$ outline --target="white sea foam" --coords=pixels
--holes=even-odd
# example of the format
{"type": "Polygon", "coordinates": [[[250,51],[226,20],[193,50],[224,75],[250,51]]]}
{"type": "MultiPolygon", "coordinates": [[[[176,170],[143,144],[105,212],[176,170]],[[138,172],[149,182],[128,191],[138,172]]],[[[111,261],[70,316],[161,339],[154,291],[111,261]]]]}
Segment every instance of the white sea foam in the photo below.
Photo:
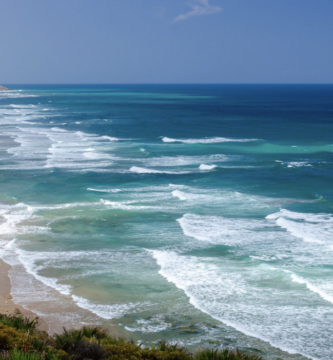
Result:
{"type": "Polygon", "coordinates": [[[178,185],[170,184],[167,186],[146,186],[142,187],[122,188],[100,189],[91,188],[87,188],[88,191],[92,191],[110,193],[126,192],[133,193],[129,196],[144,194],[142,196],[145,198],[154,192],[158,193],[162,196],[164,192],[169,192],[171,187],[172,188],[182,189],[186,189],[189,187],[182,185],[178,185]]]}
{"type": "Polygon", "coordinates": [[[8,106],[15,108],[29,109],[33,107],[34,107],[36,106],[32,104],[20,105],[15,104],[11,104],[8,106]]]}
{"type": "Polygon", "coordinates": [[[291,274],[291,277],[293,281],[301,284],[307,285],[305,286],[311,291],[318,294],[321,297],[325,300],[333,304],[333,288],[332,288],[331,284],[325,284],[321,286],[325,288],[324,289],[318,286],[314,285],[309,281],[295,274],[291,274]],[[332,294],[328,294],[327,291],[330,291],[332,294]]]}
{"type": "MultiPolygon", "coordinates": [[[[270,235],[267,230],[272,230],[272,226],[268,224],[263,220],[259,220],[242,218],[228,218],[220,216],[207,216],[192,214],[185,214],[183,217],[177,220],[186,236],[192,237],[200,241],[206,241],[215,244],[234,245],[238,245],[250,242],[257,241],[260,234],[258,230],[266,229],[265,236],[270,235]]],[[[186,195],[180,194],[182,197],[186,198],[186,195]]]]}
{"type": "Polygon", "coordinates": [[[53,128],[54,133],[45,133],[53,142],[52,146],[48,149],[49,153],[46,167],[50,168],[51,167],[70,168],[72,170],[90,170],[95,171],[112,165],[112,156],[104,151],[98,151],[102,145],[101,138],[93,134],[88,134],[81,132],[69,132],[57,131],[57,128],[53,128]]]}
{"type": "Polygon", "coordinates": [[[105,136],[101,136],[101,139],[103,139],[111,141],[116,141],[121,140],[115,137],[105,136]]]}
{"type": "Polygon", "coordinates": [[[125,304],[123,303],[119,304],[105,305],[97,303],[92,302],[84,298],[75,295],[71,295],[76,304],[82,308],[88,310],[102,318],[107,319],[112,319],[119,318],[123,316],[128,312],[135,313],[142,304],[138,303],[129,303],[125,304]]]}
{"type": "Polygon", "coordinates": [[[131,172],[135,172],[140,174],[153,173],[158,173],[160,174],[164,172],[162,171],[156,170],[143,168],[135,166],[131,167],[130,170],[131,172]]]}
{"type": "Polygon", "coordinates": [[[70,131],[61,128],[55,127],[51,128],[52,131],[61,132],[68,132],[70,131]]]}
{"type": "Polygon", "coordinates": [[[115,193],[123,191],[122,189],[101,189],[87,188],[88,191],[102,192],[109,193],[115,193]]]}
{"type": "Polygon", "coordinates": [[[216,165],[209,165],[201,164],[199,167],[200,170],[211,170],[217,167],[216,165]]]}
{"type": "Polygon", "coordinates": [[[64,295],[71,295],[71,286],[59,283],[59,280],[56,278],[42,276],[38,273],[45,267],[44,261],[48,262],[48,265],[52,266],[57,267],[57,262],[63,261],[63,263],[74,260],[85,255],[83,252],[48,252],[26,251],[22,249],[15,245],[15,241],[11,241],[5,249],[6,251],[10,251],[12,253],[10,257],[5,255],[5,260],[11,264],[12,259],[14,261],[14,265],[17,264],[13,256],[14,254],[17,259],[24,267],[26,272],[33,276],[34,278],[43,283],[43,284],[56,290],[60,293],[64,295]]]}
{"type": "MultiPolygon", "coordinates": [[[[96,160],[107,159],[111,160],[112,158],[112,156],[108,154],[104,153],[100,153],[94,152],[90,150],[89,152],[85,152],[84,151],[83,156],[89,159],[96,160]]],[[[111,162],[107,164],[110,165],[111,165],[111,162]]]]}
{"type": "Polygon", "coordinates": [[[19,98],[36,97],[40,97],[37,95],[29,94],[25,93],[21,93],[20,89],[15,91],[1,91],[0,96],[0,98],[19,98]]]}
{"type": "MultiPolygon", "coordinates": [[[[15,267],[22,265],[27,273],[31,275],[35,279],[48,287],[53,289],[63,295],[70,296],[79,307],[90,311],[100,317],[106,319],[120,318],[130,311],[132,313],[140,310],[150,304],[147,303],[107,304],[94,303],[87,299],[73,294],[71,286],[62,283],[56,278],[41,276],[40,271],[49,266],[59,268],[66,267],[68,263],[87,261],[90,256],[97,258],[101,256],[101,252],[72,251],[68,252],[48,252],[26,251],[21,249],[15,245],[15,239],[9,243],[0,251],[0,255],[10,264],[15,267]]],[[[39,293],[38,301],[42,300],[39,293]]],[[[18,288],[16,291],[20,291],[18,288]]]]}
{"type": "Polygon", "coordinates": [[[288,162],[287,165],[288,163],[287,167],[312,167],[312,165],[307,162],[288,162]]]}
{"type": "Polygon", "coordinates": [[[285,165],[290,168],[295,167],[312,167],[312,165],[308,162],[303,161],[293,162],[286,162],[279,160],[274,160],[277,162],[283,164],[281,165],[285,165]]]}
{"type": "Polygon", "coordinates": [[[31,211],[46,210],[53,210],[64,209],[86,207],[91,208],[98,207],[100,206],[100,202],[75,202],[75,203],[55,204],[49,205],[45,205],[33,206],[35,207],[30,206],[31,210],[31,211]]]}
{"type": "MultiPolygon", "coordinates": [[[[155,250],[150,252],[160,267],[159,273],[168,281],[183,291],[189,299],[190,303],[201,311],[251,337],[255,337],[270,343],[273,347],[277,347],[292,354],[300,353],[311,358],[316,358],[316,351],[307,340],[310,332],[312,336],[312,341],[319,341],[326,346],[330,343],[329,338],[323,338],[319,332],[313,332],[313,327],[323,329],[327,326],[330,326],[324,310],[317,308],[305,307],[299,307],[291,299],[288,307],[279,305],[285,295],[279,288],[275,288],[274,284],[281,281],[281,272],[272,271],[271,267],[261,265],[256,268],[249,268],[244,264],[245,268],[240,272],[239,266],[224,258],[220,261],[215,258],[214,264],[210,258],[186,256],[170,251],[159,251],[155,250]],[[274,298],[275,302],[268,303],[262,299],[274,298]],[[301,322],[302,326],[295,333],[295,326],[301,322]],[[257,295],[260,288],[260,296],[257,295]],[[305,317],[308,321],[304,322],[305,317]]],[[[300,290],[294,290],[292,299],[296,299],[300,290]]],[[[287,278],[282,281],[287,282],[287,278]]]]}
{"type": "Polygon", "coordinates": [[[307,242],[311,242],[320,244],[333,245],[333,218],[332,214],[322,214],[302,213],[292,212],[281,208],[280,212],[268,215],[265,219],[271,220],[275,220],[276,224],[285,229],[295,236],[302,239],[307,242]]]}
{"type": "Polygon", "coordinates": [[[150,169],[134,166],[133,165],[130,169],[130,171],[135,173],[142,174],[185,174],[190,173],[187,171],[177,171],[179,172],[171,171],[162,171],[158,170],[150,169]]]}
{"type": "Polygon", "coordinates": [[[51,287],[59,292],[64,295],[70,295],[71,291],[71,287],[70,286],[59,283],[58,279],[49,277],[39,276],[39,272],[43,267],[36,264],[38,259],[44,259],[51,255],[48,253],[44,253],[40,252],[36,254],[37,253],[30,253],[21,249],[17,248],[15,251],[20,262],[24,266],[25,270],[35,278],[43,283],[47,286],[51,287]]]}
{"type": "Polygon", "coordinates": [[[15,129],[5,132],[14,138],[14,141],[19,143],[21,145],[18,147],[14,147],[7,150],[7,152],[15,157],[15,161],[24,168],[32,168],[41,167],[45,164],[47,153],[47,149],[50,144],[50,140],[44,135],[33,131],[29,131],[29,129],[24,129],[21,127],[16,127],[15,129]]]}
{"type": "Polygon", "coordinates": [[[297,167],[308,166],[312,166],[312,165],[306,162],[300,161],[296,162],[298,161],[293,161],[288,163],[288,167],[297,167]]]}
{"type": "Polygon", "coordinates": [[[47,286],[42,282],[38,280],[32,275],[28,273],[24,267],[15,256],[13,251],[7,251],[5,256],[2,256],[6,262],[12,266],[9,274],[11,281],[11,293],[15,302],[34,312],[45,319],[49,326],[49,331],[53,333],[62,330],[58,325],[59,321],[59,316],[61,313],[61,323],[69,327],[79,327],[82,323],[89,324],[99,324],[99,318],[88,311],[76,307],[71,297],[61,294],[56,290],[51,287],[47,286]]]}
{"type": "Polygon", "coordinates": [[[182,155],[176,156],[165,156],[149,158],[140,160],[147,166],[156,166],[160,167],[163,166],[167,166],[171,167],[176,166],[199,165],[206,162],[220,162],[224,163],[230,161],[237,161],[241,159],[241,157],[235,155],[229,156],[221,154],[214,154],[216,155],[190,156],[186,156],[182,155]]]}
{"type": "MultiPolygon", "coordinates": [[[[102,146],[101,137],[80,132],[76,133],[56,127],[49,129],[36,127],[32,128],[19,126],[6,131],[6,135],[13,137],[15,142],[19,142],[21,146],[8,149],[7,152],[15,157],[15,164],[5,165],[1,168],[8,169],[12,168],[31,169],[58,167],[70,168],[72,170],[104,168],[112,164],[109,160],[113,157],[106,153],[97,151],[102,146]],[[88,151],[96,151],[94,155],[87,154],[88,151]]],[[[21,116],[17,121],[24,122],[21,116]]],[[[25,115],[24,119],[28,119],[25,115]]]]}
{"type": "Polygon", "coordinates": [[[173,325],[170,323],[166,322],[162,315],[157,315],[149,319],[140,319],[136,320],[136,326],[125,326],[125,329],[131,332],[153,333],[155,333],[163,331],[171,327],[173,325]]]}
{"type": "Polygon", "coordinates": [[[14,236],[18,234],[27,234],[44,233],[48,231],[47,227],[36,226],[31,220],[35,220],[39,218],[34,215],[32,209],[24,203],[19,203],[12,206],[6,206],[2,205],[1,214],[2,218],[6,221],[0,224],[0,230],[1,236],[14,236]],[[30,220],[29,224],[26,221],[30,220]]]}
{"type": "Polygon", "coordinates": [[[218,137],[199,139],[176,139],[165,137],[163,137],[161,141],[169,143],[178,142],[190,144],[202,143],[203,144],[215,143],[228,142],[248,142],[259,141],[259,139],[234,139],[230,138],[218,137]]]}
{"type": "Polygon", "coordinates": [[[181,200],[186,200],[187,198],[184,192],[182,192],[178,190],[174,190],[172,193],[173,196],[177,197],[181,200]]]}
{"type": "Polygon", "coordinates": [[[146,210],[152,210],[154,211],[160,209],[160,210],[164,209],[156,206],[136,205],[130,205],[134,202],[132,201],[126,201],[118,202],[101,199],[100,201],[106,206],[109,206],[115,209],[127,210],[131,211],[146,210]]]}
{"type": "MultiPolygon", "coordinates": [[[[164,205],[168,207],[176,205],[173,201],[167,202],[173,198],[170,196],[188,200],[184,205],[188,211],[188,206],[203,206],[211,208],[215,208],[219,213],[221,210],[221,204],[224,204],[225,211],[233,212],[240,209],[244,212],[248,212],[254,209],[259,209],[257,210],[268,208],[276,209],[276,201],[273,205],[268,203],[271,199],[260,197],[252,196],[230,191],[218,191],[210,189],[206,190],[198,187],[194,187],[177,184],[168,184],[170,185],[151,186],[120,188],[107,187],[101,188],[87,188],[88,191],[93,191],[105,193],[129,193],[125,195],[127,200],[144,202],[148,199],[164,200],[164,205]]],[[[277,202],[280,206],[281,201],[277,202]]]]}

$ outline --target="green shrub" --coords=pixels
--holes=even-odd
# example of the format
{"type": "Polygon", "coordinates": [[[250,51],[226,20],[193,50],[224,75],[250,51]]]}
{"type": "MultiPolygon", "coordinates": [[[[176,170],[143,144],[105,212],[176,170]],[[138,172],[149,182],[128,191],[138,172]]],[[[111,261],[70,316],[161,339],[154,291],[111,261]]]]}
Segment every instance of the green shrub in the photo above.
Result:
{"type": "Polygon", "coordinates": [[[233,350],[225,349],[220,351],[211,349],[205,349],[207,350],[200,351],[195,354],[194,357],[195,360],[261,360],[263,359],[259,356],[239,351],[238,349],[234,351],[233,350]]]}
{"type": "Polygon", "coordinates": [[[188,353],[186,349],[178,347],[177,345],[169,345],[164,343],[166,342],[161,342],[158,347],[150,349],[145,347],[144,349],[139,346],[132,343],[127,343],[126,342],[113,344],[103,345],[109,355],[108,360],[123,360],[127,359],[136,360],[142,359],[151,360],[189,360],[193,357],[188,353]]]}
{"type": "Polygon", "coordinates": [[[29,353],[23,352],[17,349],[13,349],[15,350],[11,351],[8,357],[6,357],[6,360],[43,360],[44,358],[41,354],[35,353],[29,353]]]}
{"type": "Polygon", "coordinates": [[[22,352],[29,355],[34,354],[40,354],[43,360],[66,360],[69,358],[67,353],[54,347],[55,340],[45,332],[40,332],[36,330],[32,333],[30,328],[29,331],[25,331],[16,329],[18,322],[12,322],[12,317],[8,317],[10,321],[6,322],[12,326],[0,323],[0,349],[6,351],[10,350],[10,356],[21,356],[20,353],[22,352]]]}
{"type": "Polygon", "coordinates": [[[18,316],[10,315],[6,315],[0,314],[0,324],[3,324],[14,328],[18,330],[21,330],[25,332],[32,333],[35,331],[38,324],[36,320],[31,320],[27,317],[23,317],[23,315],[18,316]]]}
{"type": "Polygon", "coordinates": [[[75,329],[68,330],[65,328],[63,328],[63,333],[61,334],[55,334],[55,344],[56,348],[63,350],[67,352],[69,348],[73,347],[73,344],[77,343],[83,340],[83,333],[81,330],[75,329]]]}
{"type": "Polygon", "coordinates": [[[12,316],[0,315],[0,348],[3,352],[0,356],[5,360],[101,360],[105,359],[112,360],[263,360],[260,356],[242,351],[225,349],[221,350],[206,349],[192,354],[186,349],[177,345],[171,345],[164,342],[159,342],[158,345],[151,348],[145,348],[123,339],[118,339],[110,336],[107,331],[97,327],[83,327],[80,329],[74,329],[68,330],[64,328],[63,333],[50,336],[46,332],[38,331],[35,321],[31,321],[27,318],[12,316]]]}
{"type": "Polygon", "coordinates": [[[64,351],[59,349],[56,349],[52,347],[49,347],[46,351],[46,360],[67,360],[69,359],[69,355],[64,351]]]}
{"type": "Polygon", "coordinates": [[[109,337],[110,336],[108,332],[105,330],[99,327],[88,327],[84,326],[81,330],[84,337],[88,339],[91,338],[96,338],[97,340],[101,340],[109,337]]]}
{"type": "MultiPolygon", "coordinates": [[[[4,359],[9,360],[60,360],[63,358],[62,357],[55,353],[47,353],[41,352],[43,353],[33,352],[25,352],[21,351],[16,348],[15,349],[11,351],[8,355],[4,357],[4,359]]],[[[67,358],[68,360],[68,354],[67,356],[66,360],[67,358]]]]}
{"type": "Polygon", "coordinates": [[[81,329],[75,329],[67,330],[65,327],[62,334],[55,334],[55,346],[59,349],[63,350],[68,354],[72,356],[71,359],[76,360],[86,359],[97,360],[101,360],[107,358],[107,353],[105,349],[98,344],[99,340],[107,337],[108,336],[107,332],[97,327],[84,327],[81,329]],[[97,342],[87,341],[84,339],[93,339],[97,342]]]}
{"type": "Polygon", "coordinates": [[[83,360],[87,359],[92,360],[101,360],[105,359],[109,356],[108,355],[105,349],[96,343],[91,343],[84,340],[77,342],[73,342],[72,346],[68,348],[68,353],[71,357],[71,359],[76,360],[83,360]]]}
{"type": "Polygon", "coordinates": [[[24,351],[32,350],[34,348],[33,347],[30,341],[29,335],[15,328],[0,323],[0,349],[5,350],[10,350],[16,348],[20,349],[24,351]]]}

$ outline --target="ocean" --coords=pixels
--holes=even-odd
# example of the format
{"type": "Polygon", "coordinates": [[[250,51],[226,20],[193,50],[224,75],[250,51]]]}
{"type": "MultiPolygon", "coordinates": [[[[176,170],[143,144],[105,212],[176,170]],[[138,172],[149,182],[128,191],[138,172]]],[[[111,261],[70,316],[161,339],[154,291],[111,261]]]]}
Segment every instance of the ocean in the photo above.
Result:
{"type": "Polygon", "coordinates": [[[107,327],[112,332],[151,347],[161,339],[191,348],[232,347],[253,351],[268,359],[332,359],[333,348],[333,85],[17,85],[14,90],[0,93],[0,257],[12,266],[10,273],[14,300],[43,317],[55,328],[59,325],[97,324],[107,327]]]}

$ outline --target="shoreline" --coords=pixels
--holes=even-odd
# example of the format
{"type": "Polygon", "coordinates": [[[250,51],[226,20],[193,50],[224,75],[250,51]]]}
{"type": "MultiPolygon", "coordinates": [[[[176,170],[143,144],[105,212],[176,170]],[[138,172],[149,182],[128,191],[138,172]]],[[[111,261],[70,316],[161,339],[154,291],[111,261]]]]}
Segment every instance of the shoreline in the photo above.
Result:
{"type": "MultiPolygon", "coordinates": [[[[77,329],[83,326],[101,326],[107,329],[113,336],[121,338],[127,338],[124,330],[107,323],[95,314],[79,306],[65,295],[59,294],[55,297],[51,296],[57,292],[53,289],[49,289],[49,295],[53,298],[44,299],[40,298],[39,300],[28,303],[29,309],[23,306],[17,299],[9,297],[14,286],[11,282],[10,270],[14,271],[13,276],[17,276],[13,267],[0,258],[0,314],[8,315],[13,314],[16,308],[20,311],[20,314],[32,320],[34,317],[38,317],[38,329],[46,332],[50,335],[62,333],[64,328],[69,329],[77,329]]],[[[34,291],[38,295],[39,291],[44,290],[48,287],[40,282],[37,287],[31,286],[29,277],[24,278],[20,277],[20,281],[26,283],[30,291],[34,291]]],[[[29,295],[29,290],[23,294],[23,299],[29,295]]]]}
{"type": "MultiPolygon", "coordinates": [[[[21,305],[15,302],[15,299],[9,298],[8,297],[11,293],[11,283],[9,273],[12,267],[0,258],[0,314],[9,315],[13,315],[16,308],[21,312],[18,314],[33,320],[36,316],[38,319],[38,324],[37,329],[41,331],[45,331],[49,336],[53,336],[54,333],[62,333],[59,329],[64,329],[63,325],[61,321],[57,322],[55,327],[55,323],[46,321],[45,319],[39,316],[37,312],[34,312],[25,308],[21,305]],[[58,329],[56,327],[62,324],[58,329]]],[[[128,337],[122,332],[113,328],[112,332],[110,328],[104,326],[106,324],[80,323],[79,322],[72,326],[66,327],[70,331],[80,329],[85,326],[106,329],[110,337],[123,341],[133,341],[133,339],[128,337]]],[[[295,353],[289,352],[273,345],[271,346],[274,347],[280,352],[288,354],[288,358],[295,355],[296,358],[305,359],[312,359],[300,353],[295,353]]],[[[203,348],[199,346],[195,349],[211,349],[214,343],[212,343],[203,348]]],[[[187,349],[193,349],[192,346],[186,346],[187,349]]]]}
{"type": "MultiPolygon", "coordinates": [[[[242,178],[243,170],[227,170],[226,184],[233,184],[226,190],[224,182],[218,182],[218,173],[196,177],[197,165],[193,177],[187,176],[179,182],[176,177],[153,175],[125,175],[122,169],[131,167],[123,161],[124,148],[130,161],[139,157],[135,141],[116,147],[116,142],[109,146],[102,138],[105,133],[96,131],[96,135],[102,139],[90,137],[85,125],[78,126],[80,136],[73,135],[72,127],[61,127],[55,132],[47,117],[36,125],[30,125],[24,118],[38,119],[46,113],[48,104],[26,105],[34,102],[29,100],[15,101],[5,118],[4,130],[0,140],[3,144],[3,186],[1,195],[5,214],[2,218],[4,247],[3,258],[9,265],[6,271],[9,278],[8,291],[0,297],[2,303],[10,302],[5,298],[10,292],[14,297],[13,302],[40,315],[47,324],[49,333],[61,332],[61,325],[73,324],[98,323],[148,343],[160,336],[205,344],[210,341],[218,343],[221,337],[227,343],[254,344],[253,348],[265,349],[271,345],[262,344],[257,332],[245,334],[242,326],[236,327],[216,324],[219,320],[209,314],[221,314],[228,318],[244,321],[241,311],[246,314],[245,324],[250,329],[262,329],[266,322],[275,332],[264,331],[264,335],[274,337],[281,324],[282,336],[291,329],[287,342],[296,336],[301,339],[308,336],[304,329],[297,323],[296,331],[292,330],[295,322],[304,319],[302,309],[310,309],[309,314],[303,313],[325,334],[329,326],[311,311],[310,305],[323,301],[304,284],[293,280],[291,273],[284,276],[267,275],[265,268],[269,261],[274,260],[277,249],[283,254],[285,250],[284,241],[292,246],[288,231],[283,230],[284,236],[271,217],[265,233],[252,228],[248,223],[262,216],[277,214],[278,209],[300,211],[295,216],[304,216],[304,226],[312,226],[307,214],[313,210],[315,216],[318,211],[326,208],[326,204],[314,204],[302,206],[303,199],[314,199],[306,194],[302,187],[301,196],[286,194],[284,189],[271,196],[271,188],[261,193],[261,178],[257,184],[256,175],[249,174],[250,185],[246,179],[237,183],[237,178],[242,178]],[[203,224],[204,236],[215,238],[217,229],[230,227],[237,239],[252,232],[259,235],[264,234],[263,243],[245,244],[245,254],[250,256],[250,266],[247,267],[246,257],[234,257],[234,253],[225,252],[223,247],[204,243],[195,236],[187,236],[184,226],[189,226],[192,233],[200,235],[197,224],[203,224]],[[274,299],[284,288],[294,292],[307,302],[298,307],[299,297],[295,295],[295,308],[300,310],[289,324],[290,315],[280,306],[275,308],[282,313],[276,325],[270,297],[261,296],[266,290],[274,299]],[[257,283],[241,278],[245,272],[252,280],[252,269],[261,288],[258,297],[262,302],[254,298],[252,310],[246,311],[253,298],[242,296],[242,290],[251,294],[257,283]],[[112,173],[118,171],[118,160],[111,159],[112,174],[99,175],[94,166],[106,169],[106,157],[119,153],[119,176],[112,173]],[[144,246],[156,240],[158,244],[157,250],[163,250],[159,262],[146,255],[144,246]],[[73,158],[63,145],[57,145],[65,135],[77,145],[73,158]],[[176,199],[169,183],[177,184],[188,201],[180,201],[176,199]],[[87,158],[84,136],[93,144],[88,150],[109,155],[87,158]],[[283,246],[278,242],[266,251],[267,241],[266,236],[274,236],[275,228],[283,246]],[[116,201],[100,211],[90,206],[95,202],[100,204],[102,198],[116,201]],[[205,283],[199,283],[207,273],[211,282],[211,298],[207,301],[205,283]],[[193,290],[181,282],[188,279],[198,286],[193,290]],[[226,265],[215,250],[221,250],[230,262],[226,265]],[[215,213],[215,203],[219,210],[221,202],[225,204],[226,212],[215,213]],[[45,170],[45,159],[52,166],[59,169],[45,170]],[[221,270],[230,281],[230,285],[221,279],[221,270]],[[195,243],[199,247],[189,252],[188,245],[195,243]],[[43,140],[38,142],[41,126],[43,126],[43,140]],[[256,266],[264,274],[264,278],[259,277],[256,266]],[[120,194],[109,194],[108,190],[118,192],[118,187],[120,194]],[[106,194],[101,195],[98,189],[105,189],[106,194]],[[142,208],[135,205],[147,205],[147,211],[142,208]],[[186,220],[186,213],[195,218],[186,220]],[[21,148],[11,149],[14,143],[21,148]],[[273,279],[271,288],[266,282],[273,279]],[[76,154],[83,155],[77,162],[76,154]],[[87,192],[92,186],[96,192],[87,192]],[[69,161],[73,161],[73,165],[68,169],[69,161]],[[190,290],[183,294],[183,287],[190,290]],[[256,216],[252,217],[252,205],[256,216]],[[253,192],[253,183],[258,186],[253,192]],[[286,207],[295,202],[295,207],[286,207]],[[225,301],[227,307],[221,311],[225,301]],[[56,151],[50,151],[54,144],[56,151]],[[170,204],[162,199],[170,199],[170,204]],[[187,220],[185,225],[179,222],[187,220]],[[265,321],[271,317],[274,321],[265,321]],[[6,152],[7,145],[11,150],[6,152]]],[[[142,166],[152,167],[167,166],[175,158],[177,169],[188,163],[212,163],[197,157],[207,155],[206,151],[194,145],[183,153],[164,151],[159,139],[156,143],[144,138],[141,146],[147,145],[152,154],[142,154],[142,166]]],[[[283,165],[269,163],[271,159],[265,156],[265,162],[284,177],[284,172],[298,174],[298,165],[288,167],[287,154],[283,165]]],[[[310,163],[299,162],[300,171],[312,170],[310,163]]],[[[66,121],[61,109],[54,114],[52,107],[50,116],[62,116],[59,120],[66,121]]],[[[217,158],[228,165],[228,155],[218,153],[217,158]]],[[[305,256],[302,240],[296,239],[294,244],[300,244],[300,256],[305,256]]],[[[237,159],[230,156],[230,164],[243,169],[237,159]]],[[[265,167],[258,149],[258,168],[265,167]]],[[[291,303],[282,295],[278,305],[291,303]]],[[[281,264],[289,261],[289,257],[276,259],[281,264]]],[[[99,117],[90,125],[100,127],[99,117]]],[[[305,160],[294,155],[290,160],[305,160]]],[[[300,221],[289,218],[291,225],[300,221]]],[[[237,154],[242,152],[235,143],[237,154]]],[[[236,249],[243,249],[238,243],[236,249]]],[[[109,117],[109,112],[105,112],[105,117],[109,117]]],[[[194,141],[199,136],[193,135],[194,141]]]]}
{"type": "Polygon", "coordinates": [[[39,330],[49,332],[50,327],[43,318],[41,318],[35,313],[25,308],[21,305],[15,302],[15,301],[11,296],[11,284],[10,280],[9,273],[11,266],[0,259],[0,313],[5,315],[14,314],[15,309],[18,309],[23,316],[28,317],[31,321],[34,317],[38,317],[38,321],[39,325],[38,328],[39,330]]]}

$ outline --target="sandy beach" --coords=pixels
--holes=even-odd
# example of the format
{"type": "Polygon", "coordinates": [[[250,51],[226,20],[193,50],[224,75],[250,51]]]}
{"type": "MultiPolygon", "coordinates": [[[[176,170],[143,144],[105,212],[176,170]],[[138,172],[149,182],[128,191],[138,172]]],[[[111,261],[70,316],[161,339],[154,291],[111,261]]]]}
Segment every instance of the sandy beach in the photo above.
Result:
{"type": "MultiPolygon", "coordinates": [[[[6,264],[3,260],[0,259],[0,314],[13,314],[18,311],[24,316],[29,317],[27,318],[32,319],[37,315],[18,304],[16,304],[10,293],[11,293],[11,288],[10,279],[8,275],[9,270],[11,269],[10,265],[6,264]]],[[[39,324],[39,329],[45,331],[49,331],[49,327],[47,323],[43,319],[39,318],[38,320],[39,324]]]]}
{"type": "MultiPolygon", "coordinates": [[[[8,273],[12,267],[6,263],[0,258],[0,314],[14,314],[17,310],[23,315],[32,319],[37,315],[31,311],[28,310],[16,303],[12,297],[11,292],[11,285],[9,275],[8,273]]],[[[6,151],[10,147],[20,146],[11,137],[0,135],[0,151],[6,151]]],[[[39,318],[39,330],[49,331],[49,327],[47,323],[43,319],[39,318]]]]}

